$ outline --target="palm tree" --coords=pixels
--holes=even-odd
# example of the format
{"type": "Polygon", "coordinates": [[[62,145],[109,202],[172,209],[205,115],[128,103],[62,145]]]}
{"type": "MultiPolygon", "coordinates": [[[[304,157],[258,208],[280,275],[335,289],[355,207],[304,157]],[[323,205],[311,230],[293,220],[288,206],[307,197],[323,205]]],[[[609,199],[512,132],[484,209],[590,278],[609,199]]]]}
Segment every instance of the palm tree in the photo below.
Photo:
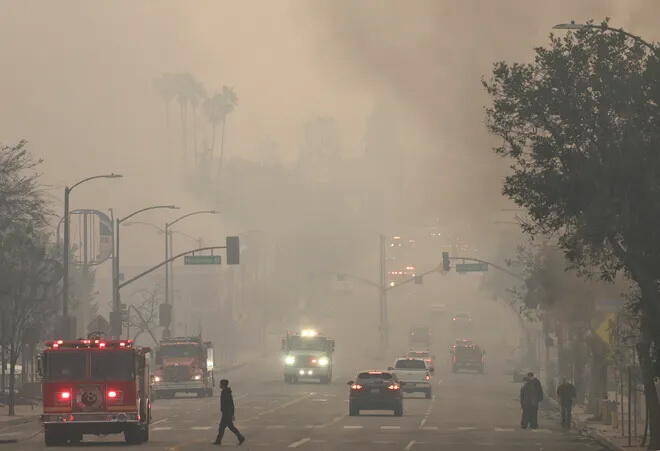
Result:
{"type": "Polygon", "coordinates": [[[208,119],[212,126],[211,153],[213,154],[215,150],[216,136],[216,130],[218,125],[222,123],[219,174],[221,173],[224,159],[224,140],[226,119],[228,114],[233,112],[238,103],[238,98],[233,88],[224,86],[221,93],[217,93],[213,96],[207,99],[204,104],[204,109],[208,119]]]}
{"type": "Polygon", "coordinates": [[[164,73],[159,77],[154,80],[154,86],[156,90],[161,96],[165,102],[166,116],[166,124],[168,131],[170,127],[170,105],[172,101],[176,94],[176,83],[174,75],[169,73],[164,73]]]}

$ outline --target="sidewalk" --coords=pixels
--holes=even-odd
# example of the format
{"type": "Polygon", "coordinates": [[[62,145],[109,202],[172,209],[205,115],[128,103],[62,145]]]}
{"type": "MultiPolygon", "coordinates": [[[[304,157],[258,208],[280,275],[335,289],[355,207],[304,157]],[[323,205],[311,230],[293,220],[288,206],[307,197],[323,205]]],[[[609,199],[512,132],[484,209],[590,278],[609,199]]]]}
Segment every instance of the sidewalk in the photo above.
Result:
{"type": "Polygon", "coordinates": [[[588,436],[592,437],[602,445],[611,450],[618,451],[642,451],[648,448],[639,446],[640,437],[632,437],[632,446],[628,447],[628,437],[622,437],[621,431],[612,426],[593,421],[589,421],[592,416],[584,412],[583,406],[576,406],[573,411],[573,422],[575,429],[588,436]]]}
{"type": "Polygon", "coordinates": [[[40,404],[31,406],[25,405],[19,405],[15,406],[15,416],[8,416],[8,407],[5,405],[0,406],[0,429],[9,426],[31,422],[37,420],[42,411],[40,404]]]}

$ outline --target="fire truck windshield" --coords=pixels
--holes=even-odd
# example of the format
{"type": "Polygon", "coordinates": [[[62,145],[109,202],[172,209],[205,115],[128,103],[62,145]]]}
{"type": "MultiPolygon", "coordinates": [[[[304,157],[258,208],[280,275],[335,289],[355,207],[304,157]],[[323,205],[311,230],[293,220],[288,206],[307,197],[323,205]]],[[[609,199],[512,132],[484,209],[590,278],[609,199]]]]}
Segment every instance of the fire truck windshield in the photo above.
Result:
{"type": "Polygon", "coordinates": [[[49,381],[75,381],[85,379],[86,358],[85,353],[76,352],[57,351],[48,354],[45,361],[46,367],[46,376],[49,381]]]}
{"type": "Polygon", "coordinates": [[[133,380],[135,377],[135,360],[132,352],[122,351],[102,351],[91,353],[91,380],[109,380],[118,381],[133,380]]]}
{"type": "Polygon", "coordinates": [[[200,353],[200,349],[198,345],[190,344],[179,344],[177,345],[165,345],[161,346],[160,351],[160,356],[167,358],[180,358],[195,357],[199,357],[200,353]]]}
{"type": "Polygon", "coordinates": [[[323,337],[312,337],[290,336],[290,349],[305,350],[326,351],[328,346],[327,338],[323,337]]]}

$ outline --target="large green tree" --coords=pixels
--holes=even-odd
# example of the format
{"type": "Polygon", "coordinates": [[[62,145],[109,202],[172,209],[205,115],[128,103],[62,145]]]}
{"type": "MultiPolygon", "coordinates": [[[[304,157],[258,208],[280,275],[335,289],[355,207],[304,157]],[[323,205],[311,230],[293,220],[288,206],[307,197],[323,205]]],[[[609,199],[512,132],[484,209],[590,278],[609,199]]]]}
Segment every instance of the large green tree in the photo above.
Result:
{"type": "Polygon", "coordinates": [[[548,47],[537,47],[534,62],[525,64],[500,62],[495,65],[492,77],[483,83],[494,101],[487,111],[489,130],[503,139],[495,152],[511,160],[511,173],[505,180],[503,193],[528,210],[530,221],[526,226],[527,233],[553,235],[572,264],[580,270],[597,272],[601,277],[611,280],[617,272],[624,271],[639,287],[641,295],[639,301],[641,336],[638,350],[645,381],[646,397],[650,410],[651,435],[650,446],[660,448],[660,409],[653,377],[658,375],[656,362],[660,361],[660,317],[658,285],[660,278],[660,163],[660,62],[658,53],[621,33],[606,32],[599,28],[585,28],[561,37],[551,36],[548,47]]]}

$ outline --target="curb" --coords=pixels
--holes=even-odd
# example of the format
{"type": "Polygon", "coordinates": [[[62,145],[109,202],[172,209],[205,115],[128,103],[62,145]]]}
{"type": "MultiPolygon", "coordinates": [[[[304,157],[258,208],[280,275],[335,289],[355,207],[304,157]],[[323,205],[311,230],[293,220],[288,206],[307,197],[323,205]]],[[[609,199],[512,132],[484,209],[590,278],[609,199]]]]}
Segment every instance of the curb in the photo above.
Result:
{"type": "Polygon", "coordinates": [[[0,430],[7,427],[25,424],[38,420],[40,416],[39,414],[32,415],[18,418],[12,420],[4,421],[0,421],[0,430]]]}

